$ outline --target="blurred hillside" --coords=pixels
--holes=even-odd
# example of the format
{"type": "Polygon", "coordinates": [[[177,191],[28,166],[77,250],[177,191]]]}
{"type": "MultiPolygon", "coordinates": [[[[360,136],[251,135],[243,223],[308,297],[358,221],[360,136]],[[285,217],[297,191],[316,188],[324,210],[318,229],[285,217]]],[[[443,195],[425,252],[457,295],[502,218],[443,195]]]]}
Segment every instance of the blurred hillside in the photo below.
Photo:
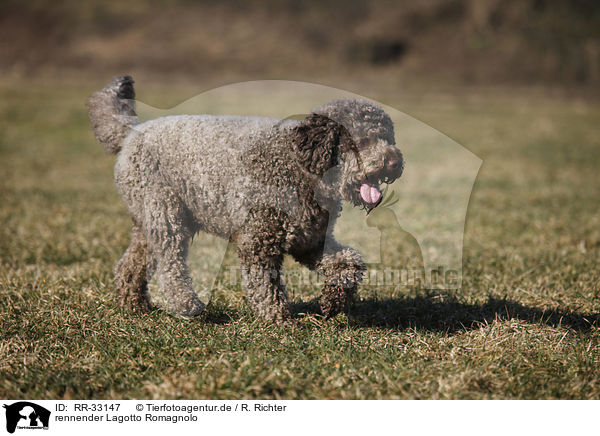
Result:
{"type": "Polygon", "coordinates": [[[600,2],[592,0],[436,0],[402,1],[313,0],[302,2],[295,0],[216,1],[194,2],[187,0],[78,1],[74,0],[32,1],[5,0],[0,3],[0,74],[23,76],[71,72],[99,77],[123,72],[162,75],[213,77],[229,74],[246,79],[340,77],[371,72],[440,78],[478,84],[501,83],[595,86],[600,83],[600,2]]]}

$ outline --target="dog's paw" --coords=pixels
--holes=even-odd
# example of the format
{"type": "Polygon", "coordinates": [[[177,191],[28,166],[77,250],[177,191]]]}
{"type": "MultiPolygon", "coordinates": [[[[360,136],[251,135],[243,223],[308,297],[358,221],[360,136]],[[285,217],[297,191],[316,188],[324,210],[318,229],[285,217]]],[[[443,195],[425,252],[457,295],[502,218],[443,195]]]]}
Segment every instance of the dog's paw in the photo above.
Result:
{"type": "Polygon", "coordinates": [[[122,297],[121,302],[122,306],[126,307],[134,312],[145,313],[151,312],[155,308],[151,304],[147,297],[135,295],[135,296],[128,295],[122,297]]]}
{"type": "Polygon", "coordinates": [[[165,306],[163,308],[166,312],[173,316],[180,318],[186,319],[190,319],[199,316],[203,312],[205,308],[205,304],[196,297],[195,297],[184,300],[176,301],[171,301],[165,306]]]}
{"type": "Polygon", "coordinates": [[[347,290],[338,285],[326,285],[324,288],[320,297],[319,302],[322,314],[326,320],[334,317],[340,313],[346,312],[350,304],[353,292],[351,290],[347,290]]]}

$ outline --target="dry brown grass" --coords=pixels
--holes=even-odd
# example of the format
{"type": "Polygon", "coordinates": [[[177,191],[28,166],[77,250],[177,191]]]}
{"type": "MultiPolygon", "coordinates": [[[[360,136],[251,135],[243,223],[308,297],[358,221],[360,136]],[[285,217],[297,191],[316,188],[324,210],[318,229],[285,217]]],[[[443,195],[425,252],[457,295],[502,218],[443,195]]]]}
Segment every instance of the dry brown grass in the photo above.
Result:
{"type": "MultiPolygon", "coordinates": [[[[466,231],[463,288],[453,293],[426,292],[413,289],[364,289],[350,316],[323,323],[310,300],[316,289],[293,289],[296,312],[302,312],[303,329],[263,325],[251,317],[239,287],[221,286],[201,319],[185,322],[158,311],[140,316],[121,310],[111,292],[111,269],[128,243],[129,217],[112,184],[113,157],[105,155],[92,136],[82,103],[93,86],[12,83],[0,86],[0,375],[0,396],[7,398],[467,398],[600,398],[599,272],[600,236],[597,163],[600,157],[597,129],[600,107],[595,103],[523,93],[510,97],[496,91],[461,96],[386,95],[387,101],[448,133],[485,160],[471,200],[466,231]]],[[[174,96],[172,86],[158,86],[146,96],[159,102],[174,96]]]]}

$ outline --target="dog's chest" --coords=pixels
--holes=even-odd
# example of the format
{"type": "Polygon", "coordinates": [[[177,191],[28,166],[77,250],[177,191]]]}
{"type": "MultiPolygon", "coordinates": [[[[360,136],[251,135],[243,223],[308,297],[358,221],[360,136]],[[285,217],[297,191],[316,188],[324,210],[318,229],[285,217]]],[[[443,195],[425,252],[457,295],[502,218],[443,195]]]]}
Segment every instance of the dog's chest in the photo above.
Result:
{"type": "Polygon", "coordinates": [[[328,232],[328,228],[333,228],[334,222],[330,219],[330,215],[324,208],[317,211],[305,211],[306,213],[294,220],[292,220],[288,223],[287,238],[288,251],[297,251],[316,250],[322,248],[326,236],[328,232]]]}

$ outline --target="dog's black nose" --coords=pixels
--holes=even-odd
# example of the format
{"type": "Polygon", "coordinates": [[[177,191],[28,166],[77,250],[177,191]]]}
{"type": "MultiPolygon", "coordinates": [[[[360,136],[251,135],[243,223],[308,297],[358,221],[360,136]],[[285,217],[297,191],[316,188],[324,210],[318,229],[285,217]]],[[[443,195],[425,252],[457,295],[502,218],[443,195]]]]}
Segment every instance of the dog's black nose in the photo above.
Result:
{"type": "Polygon", "coordinates": [[[385,168],[388,172],[392,173],[396,173],[402,169],[402,157],[400,153],[394,150],[387,153],[385,161],[385,168]]]}
{"type": "Polygon", "coordinates": [[[388,161],[386,165],[390,170],[395,170],[399,168],[400,166],[400,160],[395,158],[393,158],[388,161]]]}

